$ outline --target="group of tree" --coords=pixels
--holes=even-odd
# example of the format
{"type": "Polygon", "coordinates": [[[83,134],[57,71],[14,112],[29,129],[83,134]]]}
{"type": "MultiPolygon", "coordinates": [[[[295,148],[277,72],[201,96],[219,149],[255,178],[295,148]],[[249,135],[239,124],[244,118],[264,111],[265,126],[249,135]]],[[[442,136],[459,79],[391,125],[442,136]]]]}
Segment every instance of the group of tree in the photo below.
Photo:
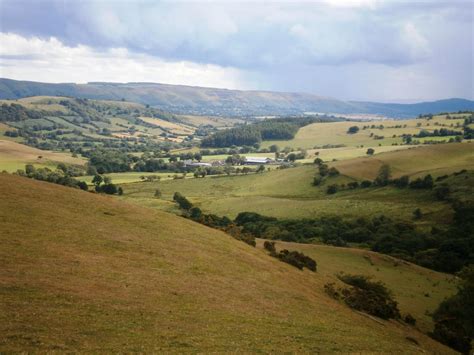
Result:
{"type": "MultiPolygon", "coordinates": [[[[350,307],[359,311],[384,319],[400,319],[401,315],[397,303],[394,299],[392,293],[383,283],[370,280],[367,276],[361,275],[339,274],[337,278],[349,287],[336,287],[334,283],[329,283],[325,285],[325,292],[337,300],[341,300],[350,307]]],[[[405,318],[412,324],[413,318],[410,316],[405,318]]]]}
{"type": "Polygon", "coordinates": [[[302,117],[282,118],[272,119],[245,125],[238,126],[231,129],[217,131],[211,135],[203,139],[201,143],[201,147],[222,147],[239,146],[259,144],[263,140],[288,140],[294,138],[299,128],[313,123],[333,121],[338,119],[321,116],[315,116],[313,117],[302,117]]]}
{"type": "Polygon", "coordinates": [[[282,249],[278,253],[275,246],[275,242],[265,241],[264,243],[264,247],[269,253],[269,255],[278,259],[283,262],[287,263],[301,270],[305,267],[311,271],[316,272],[317,268],[317,262],[310,257],[300,252],[296,251],[290,251],[286,249],[282,249]]]}
{"type": "Polygon", "coordinates": [[[95,191],[99,193],[111,194],[111,195],[115,194],[122,195],[123,191],[122,187],[118,187],[114,184],[112,182],[111,178],[107,176],[103,176],[98,174],[93,177],[92,182],[93,183],[95,187],[95,191]]]}
{"type": "MultiPolygon", "coordinates": [[[[172,199],[177,203],[180,209],[183,210],[183,216],[210,227],[221,230],[232,236],[234,238],[255,247],[256,245],[255,237],[248,233],[243,232],[242,229],[226,216],[221,217],[214,214],[204,214],[200,208],[195,206],[184,196],[180,192],[175,192],[172,199]]],[[[161,197],[161,190],[159,194],[161,197]]]]}
{"type": "Polygon", "coordinates": [[[370,219],[362,218],[344,219],[338,216],[330,216],[313,219],[296,219],[288,220],[264,216],[251,212],[240,212],[234,221],[245,232],[259,238],[305,243],[321,241],[327,244],[338,246],[345,246],[349,243],[364,244],[372,250],[401,258],[435,270],[447,272],[456,272],[464,266],[474,262],[474,205],[469,203],[457,203],[454,207],[454,219],[447,229],[443,230],[433,227],[431,231],[419,230],[413,223],[397,221],[383,215],[376,216],[370,219]]]}
{"type": "Polygon", "coordinates": [[[71,176],[67,167],[63,164],[58,165],[57,169],[54,171],[46,167],[41,168],[37,168],[30,164],[26,164],[24,170],[17,170],[16,174],[37,180],[44,181],[61,185],[71,187],[78,188],[87,191],[89,186],[84,181],[80,181],[74,178],[72,174],[71,176]]]}
{"type": "Polygon", "coordinates": [[[471,344],[474,337],[474,265],[470,265],[458,273],[460,281],[458,287],[458,292],[453,296],[443,301],[433,315],[434,325],[434,329],[432,333],[432,337],[437,340],[464,354],[470,354],[472,349],[471,344]]]}

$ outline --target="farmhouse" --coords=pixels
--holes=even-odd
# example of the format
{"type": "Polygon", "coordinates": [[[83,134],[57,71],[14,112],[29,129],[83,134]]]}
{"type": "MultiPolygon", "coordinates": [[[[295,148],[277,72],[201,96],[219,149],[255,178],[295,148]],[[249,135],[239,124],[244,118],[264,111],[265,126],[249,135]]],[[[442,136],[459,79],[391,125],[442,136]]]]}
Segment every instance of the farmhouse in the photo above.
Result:
{"type": "Polygon", "coordinates": [[[266,157],[245,157],[244,162],[244,164],[251,165],[269,164],[274,162],[274,160],[270,158],[266,157]]]}

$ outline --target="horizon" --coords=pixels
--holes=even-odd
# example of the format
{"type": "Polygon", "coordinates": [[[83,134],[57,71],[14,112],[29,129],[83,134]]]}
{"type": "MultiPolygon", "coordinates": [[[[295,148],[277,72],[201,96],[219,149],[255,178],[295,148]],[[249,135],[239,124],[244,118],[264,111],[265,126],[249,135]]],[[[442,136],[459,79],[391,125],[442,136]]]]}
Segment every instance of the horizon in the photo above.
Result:
{"type": "Polygon", "coordinates": [[[249,91],[300,92],[347,101],[406,102],[421,102],[452,98],[474,99],[473,43],[473,14],[471,1],[457,0],[453,1],[427,0],[414,3],[394,0],[330,0],[291,2],[245,1],[230,3],[223,1],[154,2],[147,0],[135,2],[93,0],[77,3],[64,0],[22,1],[0,0],[0,17],[2,24],[0,34],[0,76],[20,80],[55,83],[116,82],[143,82],[249,91]]]}
{"type": "Polygon", "coordinates": [[[235,89],[231,89],[223,87],[215,87],[196,85],[176,84],[172,84],[160,82],[111,82],[101,81],[79,82],[46,82],[31,80],[20,80],[4,77],[0,77],[0,80],[8,80],[26,82],[31,82],[41,84],[61,84],[84,85],[105,84],[122,85],[133,84],[156,85],[178,86],[182,86],[203,89],[225,90],[229,91],[248,92],[263,92],[289,94],[300,94],[313,95],[321,98],[332,99],[345,102],[370,102],[382,104],[400,104],[404,105],[437,102],[441,101],[458,100],[474,101],[471,99],[463,97],[449,97],[427,100],[408,99],[402,100],[404,99],[397,100],[397,99],[382,101],[354,100],[350,99],[344,100],[336,97],[332,97],[323,95],[319,95],[315,93],[305,92],[304,91],[298,92],[271,90],[235,89]]]}

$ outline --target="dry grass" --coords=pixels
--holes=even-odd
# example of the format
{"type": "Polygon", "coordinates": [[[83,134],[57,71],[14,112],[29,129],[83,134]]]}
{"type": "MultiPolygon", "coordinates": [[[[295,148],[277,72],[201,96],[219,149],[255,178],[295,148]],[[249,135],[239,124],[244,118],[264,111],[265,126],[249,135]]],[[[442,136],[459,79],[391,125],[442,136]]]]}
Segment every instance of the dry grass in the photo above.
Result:
{"type": "Polygon", "coordinates": [[[78,165],[83,165],[86,160],[79,158],[73,158],[70,154],[64,153],[41,150],[11,141],[0,139],[0,171],[5,170],[11,172],[15,171],[18,169],[24,169],[25,164],[33,164],[39,166],[54,166],[61,162],[78,165]]]}
{"type": "Polygon", "coordinates": [[[112,352],[299,352],[307,353],[328,352],[356,352],[417,353],[424,351],[449,354],[448,349],[412,328],[394,322],[376,321],[354,312],[325,295],[322,286],[332,278],[323,274],[300,271],[222,233],[173,215],[123,203],[111,197],[100,196],[73,189],[9,175],[0,174],[0,213],[0,351],[49,352],[53,351],[112,352]],[[407,336],[415,338],[419,346],[407,340],[407,336]]]}

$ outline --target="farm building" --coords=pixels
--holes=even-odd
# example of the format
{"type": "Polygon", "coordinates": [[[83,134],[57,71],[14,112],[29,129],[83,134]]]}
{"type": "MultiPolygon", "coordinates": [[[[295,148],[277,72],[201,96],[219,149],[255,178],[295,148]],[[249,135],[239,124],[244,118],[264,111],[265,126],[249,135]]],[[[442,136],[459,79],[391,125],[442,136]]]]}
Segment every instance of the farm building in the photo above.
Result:
{"type": "Polygon", "coordinates": [[[187,161],[184,161],[184,166],[187,167],[211,167],[212,165],[213,164],[201,162],[197,162],[189,160],[185,160],[187,161]]]}
{"type": "Polygon", "coordinates": [[[274,162],[274,160],[270,158],[266,157],[245,157],[244,162],[244,164],[251,165],[269,164],[274,162]]]}

